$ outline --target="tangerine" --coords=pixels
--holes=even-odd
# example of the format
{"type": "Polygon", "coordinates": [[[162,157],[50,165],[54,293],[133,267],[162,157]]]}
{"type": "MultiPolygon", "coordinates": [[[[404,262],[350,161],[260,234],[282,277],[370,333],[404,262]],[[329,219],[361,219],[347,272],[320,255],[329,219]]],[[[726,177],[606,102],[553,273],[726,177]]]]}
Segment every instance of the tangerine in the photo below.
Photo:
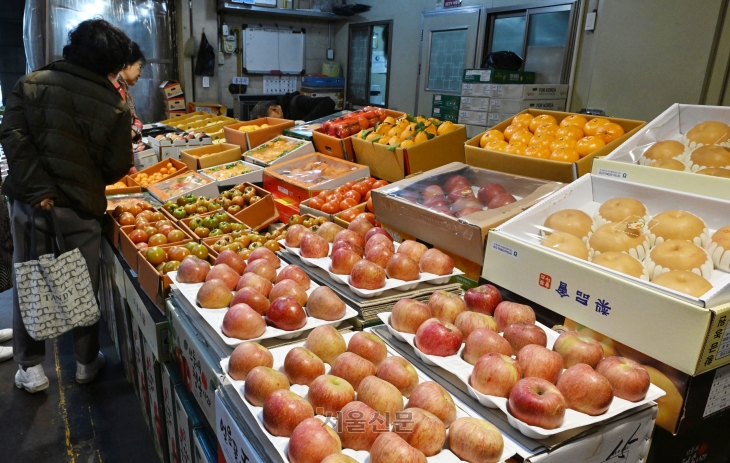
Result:
{"type": "Polygon", "coordinates": [[[588,136],[583,138],[577,142],[575,148],[578,153],[580,157],[584,157],[592,153],[601,148],[606,144],[602,137],[596,136],[588,136]]]}
{"type": "Polygon", "coordinates": [[[554,123],[557,127],[557,120],[553,116],[544,114],[534,117],[529,125],[530,130],[534,133],[536,128],[541,125],[547,123],[554,123]]]}
{"type": "Polygon", "coordinates": [[[592,136],[596,135],[597,131],[600,126],[609,122],[606,118],[593,118],[584,125],[583,130],[586,136],[592,136]]]}

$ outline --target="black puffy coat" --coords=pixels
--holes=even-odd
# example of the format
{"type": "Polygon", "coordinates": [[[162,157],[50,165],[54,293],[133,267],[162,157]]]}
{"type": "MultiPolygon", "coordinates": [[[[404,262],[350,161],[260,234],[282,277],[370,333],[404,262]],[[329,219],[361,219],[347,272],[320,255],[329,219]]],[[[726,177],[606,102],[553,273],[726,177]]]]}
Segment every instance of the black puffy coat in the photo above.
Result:
{"type": "Polygon", "coordinates": [[[47,198],[53,198],[57,206],[70,208],[83,216],[102,216],[106,209],[105,186],[123,178],[133,164],[129,110],[110,81],[81,67],[65,61],[58,61],[21,78],[8,98],[5,113],[0,130],[0,141],[8,162],[9,174],[2,186],[3,194],[32,206],[47,198]]]}

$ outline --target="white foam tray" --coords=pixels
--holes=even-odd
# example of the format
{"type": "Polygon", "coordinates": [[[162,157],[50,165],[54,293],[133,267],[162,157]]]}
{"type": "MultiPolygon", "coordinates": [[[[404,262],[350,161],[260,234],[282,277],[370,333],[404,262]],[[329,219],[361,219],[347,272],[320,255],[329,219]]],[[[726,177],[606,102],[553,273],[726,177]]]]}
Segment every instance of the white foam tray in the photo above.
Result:
{"type": "MultiPolygon", "coordinates": [[[[538,439],[543,439],[562,432],[578,428],[595,425],[627,411],[651,402],[666,394],[663,390],[652,384],[645,398],[638,402],[631,402],[615,396],[609,408],[604,414],[597,416],[592,416],[570,409],[566,409],[564,420],[560,427],[553,429],[547,429],[526,424],[508,412],[508,399],[503,397],[486,395],[475,390],[470,384],[470,377],[474,366],[465,361],[462,356],[465,345],[463,344],[456,355],[445,357],[440,357],[426,354],[420,351],[415,345],[415,335],[397,331],[390,326],[389,321],[390,313],[380,313],[378,316],[394,337],[409,344],[419,358],[429,365],[441,367],[454,374],[467,386],[469,394],[486,407],[499,409],[506,414],[509,423],[527,437],[538,439]]],[[[540,326],[546,333],[548,337],[547,347],[551,349],[559,334],[538,322],[536,325],[540,326]]]]}
{"type": "MultiPolygon", "coordinates": [[[[199,306],[196,301],[196,297],[199,289],[204,283],[197,283],[193,284],[181,283],[176,280],[176,276],[177,272],[172,272],[168,274],[172,281],[172,284],[176,285],[180,292],[187,301],[190,307],[194,308],[200,315],[213,329],[228,346],[235,347],[243,342],[252,341],[259,341],[265,339],[275,338],[284,339],[293,339],[303,332],[324,325],[332,325],[336,327],[342,322],[346,320],[357,316],[358,312],[351,307],[346,305],[346,311],[343,317],[334,321],[327,321],[308,316],[306,323],[302,328],[292,331],[287,331],[271,326],[267,324],[264,334],[257,338],[245,340],[229,337],[222,332],[222,322],[229,308],[217,309],[204,309],[199,306]]],[[[309,288],[306,292],[308,297],[319,285],[312,281],[309,288]]],[[[277,274],[282,270],[283,266],[277,269],[277,274]]]]}
{"type": "MultiPolygon", "coordinates": [[[[463,274],[463,272],[455,267],[450,275],[439,275],[423,272],[419,272],[419,279],[411,281],[400,280],[386,277],[385,285],[382,288],[374,290],[362,289],[351,285],[349,281],[349,275],[340,275],[332,273],[331,268],[331,256],[332,243],[329,244],[330,251],[328,257],[318,258],[307,258],[301,256],[300,249],[286,246],[285,240],[278,242],[290,252],[296,255],[306,264],[311,266],[318,267],[328,272],[331,279],[337,283],[348,286],[352,292],[363,298],[370,298],[379,296],[388,290],[409,291],[414,289],[421,283],[427,283],[435,285],[445,284],[454,276],[463,274]]],[[[396,252],[400,244],[394,242],[394,247],[396,252]]]]}
{"type": "MultiPolygon", "coordinates": [[[[283,460],[288,461],[287,451],[289,438],[271,435],[263,424],[263,407],[257,407],[250,404],[244,396],[244,381],[235,380],[227,374],[229,357],[221,360],[221,367],[229,382],[234,386],[242,401],[255,418],[264,435],[273,443],[283,460]]],[[[270,349],[274,359],[273,368],[282,372],[285,357],[292,348],[304,346],[304,342],[293,344],[270,349]]],[[[462,461],[448,449],[448,436],[444,446],[439,454],[426,458],[431,463],[457,463],[462,461]]],[[[351,449],[343,448],[342,452],[361,463],[370,463],[370,454],[366,451],[356,451],[351,449]]],[[[499,463],[503,462],[518,452],[512,445],[510,440],[503,435],[504,447],[499,463]]],[[[457,418],[467,417],[484,418],[472,411],[468,412],[459,407],[459,402],[454,398],[457,408],[457,418]]],[[[302,385],[291,385],[290,390],[307,399],[308,386],[302,385]]],[[[419,383],[433,380],[415,366],[419,379],[419,383]]],[[[328,420],[323,416],[317,415],[317,417],[329,424],[332,428],[336,430],[336,421],[333,417],[328,420]]],[[[347,343],[355,333],[343,333],[343,337],[347,343]]],[[[400,356],[388,346],[388,356],[400,356]]],[[[330,366],[325,363],[325,373],[329,374],[330,366]]],[[[404,397],[404,408],[407,408],[408,399],[404,397]]]]}

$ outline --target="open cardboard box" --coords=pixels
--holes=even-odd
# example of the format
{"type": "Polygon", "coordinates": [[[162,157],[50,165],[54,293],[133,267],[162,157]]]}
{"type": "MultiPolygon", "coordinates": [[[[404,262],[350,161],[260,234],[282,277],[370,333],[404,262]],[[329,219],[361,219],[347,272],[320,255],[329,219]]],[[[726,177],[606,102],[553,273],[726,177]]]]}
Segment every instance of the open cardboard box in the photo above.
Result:
{"type": "Polygon", "coordinates": [[[189,140],[180,139],[172,140],[168,138],[164,138],[159,140],[155,138],[149,138],[148,140],[154,151],[160,160],[169,159],[173,159],[180,160],[180,154],[181,150],[196,147],[212,145],[212,139],[207,136],[202,138],[193,138],[189,140]]]}
{"type": "Polygon", "coordinates": [[[252,183],[263,183],[263,167],[240,160],[231,163],[223,164],[198,170],[201,175],[213,179],[219,187],[231,187],[245,182],[252,183]],[[238,175],[226,178],[218,179],[216,171],[224,170],[233,165],[233,164],[237,164],[246,168],[251,169],[251,171],[238,175]]]}
{"type": "Polygon", "coordinates": [[[237,145],[244,151],[254,148],[267,141],[283,133],[284,129],[295,126],[293,120],[266,117],[260,118],[245,122],[241,122],[225,126],[223,129],[227,143],[237,145]],[[250,132],[244,132],[239,130],[241,127],[249,125],[261,125],[269,123],[269,127],[263,128],[250,132]]]}
{"type": "Polygon", "coordinates": [[[270,192],[251,183],[244,183],[244,185],[253,187],[256,191],[257,195],[261,197],[260,200],[236,213],[234,217],[239,221],[243,223],[252,229],[258,231],[275,222],[279,219],[279,214],[273,196],[270,192]]]}
{"type": "MultiPolygon", "coordinates": [[[[211,212],[194,217],[190,217],[183,219],[179,221],[179,225],[183,230],[187,234],[198,242],[207,237],[198,236],[190,225],[190,223],[193,219],[197,217],[201,218],[205,218],[216,214],[222,212],[224,212],[228,218],[226,221],[230,223],[243,223],[237,219],[231,214],[227,212],[221,210],[211,211],[211,212]]],[[[223,235],[219,235],[215,237],[222,236],[223,235]]]]}
{"type": "MultiPolygon", "coordinates": [[[[129,225],[120,227],[119,242],[119,248],[122,254],[130,268],[137,272],[139,263],[138,260],[139,251],[129,237],[130,233],[135,229],[135,225],[129,225]]],[[[186,230],[178,225],[172,223],[172,226],[176,229],[181,231],[185,234],[185,238],[182,241],[174,243],[169,243],[163,246],[181,245],[182,246],[189,242],[194,241],[194,235],[192,235],[186,230]]]]}
{"type": "Polygon", "coordinates": [[[268,167],[264,171],[263,180],[265,189],[271,192],[277,197],[289,198],[293,204],[298,204],[302,201],[310,198],[323,190],[331,190],[350,181],[369,177],[370,172],[368,167],[340,159],[335,159],[320,153],[314,153],[268,167]],[[317,170],[307,170],[310,174],[302,173],[303,176],[296,177],[295,169],[306,169],[311,164],[320,162],[326,163],[330,166],[343,170],[342,175],[325,179],[320,181],[321,177],[309,181],[310,178],[316,176],[317,170]]]}
{"type": "MultiPolygon", "coordinates": [[[[641,129],[606,157],[595,159],[593,166],[593,175],[620,178],[629,181],[718,198],[730,200],[730,179],[693,173],[688,166],[685,172],[651,167],[644,164],[643,154],[654,142],[666,140],[682,141],[683,135],[698,123],[709,120],[715,120],[730,123],[730,107],[674,104],[641,129]]],[[[687,153],[691,152],[691,148],[687,148],[687,153]]]]}
{"type": "Polygon", "coordinates": [[[143,192],[129,194],[111,195],[107,195],[107,212],[103,217],[102,227],[104,232],[114,247],[119,248],[119,235],[121,226],[117,220],[112,216],[113,211],[117,206],[126,204],[131,205],[139,201],[148,201],[154,208],[158,208],[162,204],[148,193],[143,192]]]}
{"type": "Polygon", "coordinates": [[[161,202],[165,202],[169,200],[173,200],[181,196],[191,194],[197,196],[218,197],[218,186],[214,181],[201,175],[194,171],[186,171],[173,177],[169,177],[159,182],[148,187],[148,191],[161,202]],[[177,182],[182,182],[193,183],[193,187],[182,191],[179,189],[175,190],[173,195],[168,187],[177,182]]]}
{"type": "Polygon", "coordinates": [[[539,229],[550,214],[563,209],[580,209],[592,215],[591,210],[597,210],[598,204],[615,197],[632,197],[645,204],[650,214],[655,215],[666,210],[677,209],[688,211],[703,219],[711,231],[726,225],[730,214],[730,202],[607,178],[588,175],[558,191],[518,216],[489,232],[482,277],[662,362],[687,374],[695,375],[730,362],[730,330],[725,340],[725,326],[730,315],[730,274],[715,269],[710,279],[714,288],[698,299],[640,279],[619,273],[550,249],[540,245],[539,229]]]}
{"type": "Polygon", "coordinates": [[[392,182],[396,182],[403,179],[409,175],[428,171],[452,162],[464,162],[465,158],[464,143],[466,139],[466,127],[455,123],[456,127],[453,131],[408,148],[398,148],[388,152],[388,146],[374,143],[352,136],[352,141],[358,163],[369,166],[372,176],[392,182]]]}
{"type": "Polygon", "coordinates": [[[137,172],[134,176],[141,174],[146,174],[149,176],[159,172],[163,168],[167,168],[167,164],[171,164],[177,170],[168,176],[163,178],[163,181],[168,178],[175,176],[188,171],[188,167],[183,163],[178,160],[170,158],[171,159],[165,159],[137,172]]]}
{"type": "Polygon", "coordinates": [[[248,162],[267,167],[276,164],[289,161],[314,152],[314,147],[312,142],[280,135],[258,146],[243,153],[244,160],[248,162]],[[285,152],[275,159],[270,161],[266,161],[257,157],[257,151],[268,148],[270,143],[274,143],[280,140],[284,140],[296,147],[287,152],[285,152]]]}
{"type": "Polygon", "coordinates": [[[180,155],[181,161],[187,165],[188,169],[194,171],[205,168],[241,160],[242,156],[242,152],[239,146],[226,143],[220,143],[213,145],[181,150],[180,155]]]}
{"type": "Polygon", "coordinates": [[[180,125],[193,121],[209,118],[214,116],[209,113],[202,111],[198,111],[185,114],[183,117],[177,117],[165,120],[160,121],[159,124],[166,125],[177,128],[181,128],[180,125]]]}
{"type": "Polygon", "coordinates": [[[124,187],[109,189],[108,187],[105,191],[106,195],[128,194],[131,193],[140,193],[142,190],[141,186],[132,178],[128,175],[120,180],[120,182],[123,182],[128,186],[124,187]]]}
{"type": "Polygon", "coordinates": [[[557,183],[471,167],[461,163],[451,163],[446,165],[374,190],[371,194],[377,220],[442,249],[463,257],[481,265],[488,231],[525,210],[559,189],[562,185],[557,183]],[[477,189],[487,183],[498,183],[503,185],[508,192],[518,198],[517,202],[492,210],[487,210],[473,213],[458,219],[432,210],[427,207],[408,200],[402,195],[416,193],[429,184],[443,185],[450,176],[462,175],[471,181],[476,194],[477,189]]]}
{"type": "MultiPolygon", "coordinates": [[[[482,134],[476,136],[467,141],[465,148],[466,163],[473,166],[507,173],[568,183],[582,176],[591,172],[592,163],[594,158],[607,155],[636,133],[646,122],[608,117],[609,121],[619,124],[624,129],[625,134],[596,151],[573,163],[536,158],[484,149],[478,145],[482,134]]],[[[558,123],[573,113],[542,110],[529,109],[520,113],[528,113],[534,116],[545,114],[555,117],[558,123]]],[[[496,125],[492,129],[503,131],[511,124],[511,118],[496,125]]]]}

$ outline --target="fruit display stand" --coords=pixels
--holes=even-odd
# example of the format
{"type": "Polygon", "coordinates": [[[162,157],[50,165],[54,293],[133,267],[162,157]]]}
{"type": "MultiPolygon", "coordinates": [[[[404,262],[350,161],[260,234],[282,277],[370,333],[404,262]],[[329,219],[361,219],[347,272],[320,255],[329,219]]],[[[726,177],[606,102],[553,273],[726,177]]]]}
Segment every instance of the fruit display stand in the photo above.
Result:
{"type": "MultiPolygon", "coordinates": [[[[473,166],[512,174],[568,183],[590,172],[594,158],[607,155],[636,133],[646,122],[608,117],[606,119],[621,126],[625,132],[622,136],[590,154],[573,163],[536,158],[481,148],[479,143],[482,133],[466,142],[465,149],[466,163],[473,166]]],[[[519,114],[529,114],[534,116],[549,115],[553,117],[560,123],[564,118],[574,114],[565,112],[529,109],[519,114]]],[[[504,131],[511,123],[510,118],[493,127],[494,130],[504,131]]]]}
{"type": "Polygon", "coordinates": [[[242,151],[246,151],[256,147],[263,143],[276,137],[282,134],[284,130],[290,127],[294,127],[294,121],[286,119],[264,117],[245,122],[241,122],[225,126],[224,131],[226,142],[231,144],[238,145],[242,151]],[[270,126],[251,131],[240,130],[242,127],[255,125],[260,126],[267,123],[270,126]]]}
{"type": "MultiPolygon", "coordinates": [[[[650,167],[648,161],[643,155],[653,143],[666,140],[683,141],[684,134],[697,124],[708,120],[727,121],[730,116],[730,108],[714,106],[674,104],[641,129],[633,136],[608,155],[594,160],[593,175],[619,178],[633,182],[673,189],[696,194],[730,200],[730,181],[726,178],[708,175],[698,175],[694,172],[690,162],[684,162],[684,171],[678,171],[662,168],[650,167]]],[[[686,152],[679,157],[689,161],[688,156],[693,148],[687,147],[686,152]]],[[[715,168],[718,172],[730,177],[730,171],[725,172],[724,168],[715,168]]]]}

